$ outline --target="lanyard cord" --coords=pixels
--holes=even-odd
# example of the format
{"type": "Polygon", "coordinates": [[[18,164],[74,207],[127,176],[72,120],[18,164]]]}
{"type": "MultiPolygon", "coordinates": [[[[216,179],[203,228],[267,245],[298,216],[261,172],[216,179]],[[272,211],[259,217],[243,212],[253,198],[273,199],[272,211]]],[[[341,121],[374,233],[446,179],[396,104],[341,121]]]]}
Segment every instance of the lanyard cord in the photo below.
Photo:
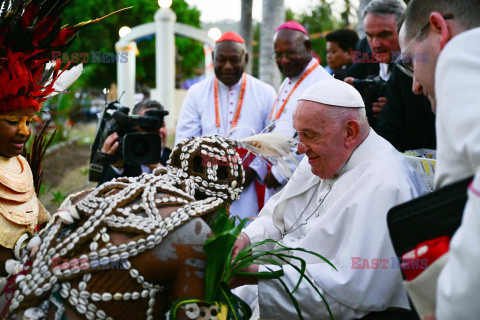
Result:
{"type": "MultiPolygon", "coordinates": [[[[287,97],[278,111],[275,116],[275,119],[278,119],[282,113],[290,97],[296,89],[307,76],[319,65],[318,59],[309,69],[307,69],[297,82],[287,97]]],[[[282,89],[276,99],[272,108],[270,119],[272,119],[274,114],[275,106],[279,100],[280,94],[283,90],[283,86],[282,89]]]]}
{"type": "MultiPolygon", "coordinates": [[[[242,107],[243,103],[246,86],[246,82],[247,78],[245,73],[244,73],[237,105],[232,123],[231,128],[233,128],[237,125],[242,107]]],[[[218,80],[219,79],[215,78],[214,83],[214,93],[215,107],[216,127],[218,128],[221,126],[220,113],[219,99],[218,86],[218,80]]],[[[227,126],[227,123],[225,123],[225,126],[227,126]]]]}

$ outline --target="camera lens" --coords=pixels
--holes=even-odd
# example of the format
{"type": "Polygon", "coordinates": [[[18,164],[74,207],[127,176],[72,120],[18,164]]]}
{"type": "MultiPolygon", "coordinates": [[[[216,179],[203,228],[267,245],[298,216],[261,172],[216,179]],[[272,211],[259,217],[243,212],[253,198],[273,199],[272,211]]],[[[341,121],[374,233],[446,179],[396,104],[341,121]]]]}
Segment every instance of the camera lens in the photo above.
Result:
{"type": "Polygon", "coordinates": [[[145,164],[156,163],[160,162],[161,148],[161,143],[160,136],[156,133],[141,133],[138,132],[134,133],[130,133],[126,135],[123,140],[123,152],[122,152],[125,163],[130,164],[145,164]]]}
{"type": "Polygon", "coordinates": [[[130,152],[134,157],[141,158],[145,157],[149,152],[149,146],[148,141],[142,138],[137,138],[132,141],[131,148],[130,152]]]}

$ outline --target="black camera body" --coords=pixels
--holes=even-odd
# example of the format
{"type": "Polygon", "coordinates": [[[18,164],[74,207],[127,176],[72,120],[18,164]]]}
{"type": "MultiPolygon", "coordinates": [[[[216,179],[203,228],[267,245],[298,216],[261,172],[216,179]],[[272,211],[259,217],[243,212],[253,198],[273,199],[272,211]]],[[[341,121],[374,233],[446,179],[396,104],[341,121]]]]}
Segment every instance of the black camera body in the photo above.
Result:
{"type": "Polygon", "coordinates": [[[129,117],[129,108],[123,106],[117,101],[113,101],[108,104],[102,114],[92,148],[92,152],[90,160],[89,180],[100,182],[103,178],[107,167],[121,159],[128,165],[134,165],[151,164],[160,162],[162,149],[161,140],[158,130],[164,125],[164,117],[168,115],[168,111],[160,110],[149,110],[142,116],[133,115],[129,117]],[[119,145],[114,155],[102,153],[101,149],[107,137],[117,131],[119,145]]]}
{"type": "Polygon", "coordinates": [[[355,88],[361,95],[365,104],[367,116],[369,123],[371,127],[375,128],[376,121],[373,115],[372,107],[373,103],[377,102],[380,97],[385,97],[386,95],[387,82],[381,78],[377,75],[378,76],[369,76],[364,79],[355,79],[352,84],[355,88]]]}

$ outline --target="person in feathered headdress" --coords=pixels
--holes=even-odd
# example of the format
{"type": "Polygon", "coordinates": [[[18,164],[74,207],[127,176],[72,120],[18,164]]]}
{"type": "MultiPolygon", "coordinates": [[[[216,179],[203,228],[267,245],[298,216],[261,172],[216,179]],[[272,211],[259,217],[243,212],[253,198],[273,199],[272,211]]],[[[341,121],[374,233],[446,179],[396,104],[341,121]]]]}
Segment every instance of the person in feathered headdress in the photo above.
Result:
{"type": "Polygon", "coordinates": [[[0,3],[0,275],[5,276],[5,261],[13,256],[12,248],[17,256],[21,247],[34,232],[38,224],[47,222],[50,216],[40,203],[35,193],[32,172],[28,162],[21,155],[23,149],[30,136],[30,124],[35,112],[39,111],[43,101],[57,92],[65,89],[65,84],[58,88],[58,83],[72,83],[80,74],[81,66],[70,72],[79,75],[73,79],[58,80],[69,73],[60,70],[60,60],[49,64],[52,50],[63,52],[73,41],[78,31],[85,26],[101,19],[92,20],[68,27],[63,25],[60,13],[70,1],[26,0],[5,0],[0,3]]]}

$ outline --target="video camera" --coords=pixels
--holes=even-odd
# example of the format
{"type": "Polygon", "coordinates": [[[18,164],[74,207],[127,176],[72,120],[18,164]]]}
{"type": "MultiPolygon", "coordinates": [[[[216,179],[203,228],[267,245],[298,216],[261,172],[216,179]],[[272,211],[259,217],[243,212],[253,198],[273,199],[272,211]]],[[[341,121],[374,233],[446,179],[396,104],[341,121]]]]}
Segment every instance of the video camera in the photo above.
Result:
{"type": "Polygon", "coordinates": [[[377,75],[378,76],[369,76],[364,79],[355,79],[352,84],[357,90],[361,95],[365,104],[367,116],[370,126],[375,127],[375,120],[373,116],[372,106],[374,102],[377,102],[380,97],[385,97],[386,95],[387,82],[385,81],[377,75]]]}
{"type": "Polygon", "coordinates": [[[102,181],[106,168],[120,159],[123,159],[125,164],[136,165],[147,164],[160,163],[162,146],[160,137],[158,131],[164,124],[164,117],[168,115],[168,111],[160,110],[147,110],[144,116],[128,116],[129,108],[121,105],[118,101],[113,101],[107,105],[101,116],[95,139],[92,148],[90,160],[89,180],[98,182],[102,181]],[[106,138],[117,131],[119,145],[114,155],[102,153],[101,150],[106,138]]]}

